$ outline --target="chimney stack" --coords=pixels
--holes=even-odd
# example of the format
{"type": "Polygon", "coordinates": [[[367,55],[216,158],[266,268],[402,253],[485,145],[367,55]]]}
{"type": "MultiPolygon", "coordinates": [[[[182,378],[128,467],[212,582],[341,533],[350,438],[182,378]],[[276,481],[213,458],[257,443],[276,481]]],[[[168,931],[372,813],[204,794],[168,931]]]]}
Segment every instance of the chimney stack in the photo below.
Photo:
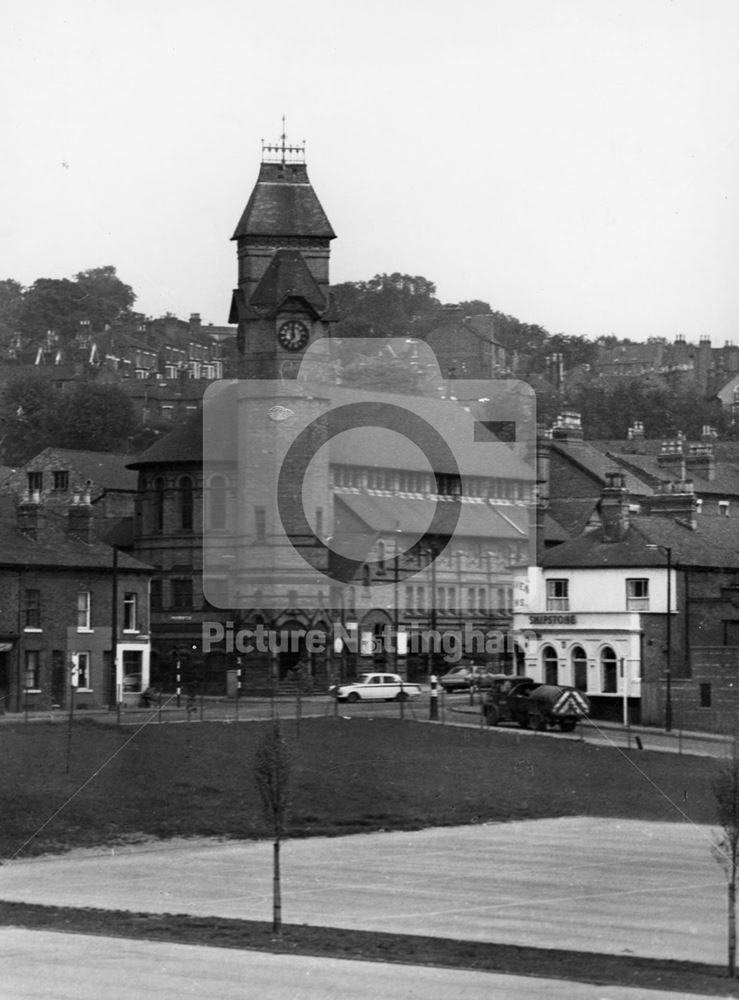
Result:
{"type": "Polygon", "coordinates": [[[94,519],[89,492],[82,495],[75,494],[68,510],[68,535],[89,544],[94,540],[93,527],[94,519]]]}
{"type": "Polygon", "coordinates": [[[629,452],[633,454],[645,454],[645,436],[643,421],[635,420],[628,430],[629,452]]]}
{"type": "Polygon", "coordinates": [[[19,531],[31,538],[36,539],[38,536],[41,504],[40,499],[40,491],[26,492],[23,495],[16,508],[17,527],[19,531]]]}
{"type": "Polygon", "coordinates": [[[618,471],[606,472],[606,484],[602,491],[600,505],[603,538],[603,542],[618,542],[624,538],[629,528],[629,506],[624,474],[618,471]]]}
{"type": "Polygon", "coordinates": [[[660,468],[670,475],[671,479],[681,482],[685,479],[684,435],[680,431],[675,439],[664,440],[661,445],[661,449],[657,459],[660,468]]]}
{"type": "Polygon", "coordinates": [[[687,473],[700,477],[709,481],[715,480],[716,472],[716,467],[713,444],[709,443],[689,445],[689,451],[686,461],[686,469],[687,473]]]}
{"type": "Polygon", "coordinates": [[[649,515],[674,518],[693,530],[697,529],[697,501],[694,491],[694,485],[692,480],[684,480],[680,482],[663,482],[658,493],[649,498],[649,515]]]}
{"type": "Polygon", "coordinates": [[[552,429],[552,436],[553,440],[569,444],[579,443],[583,441],[584,436],[581,421],[581,415],[577,410],[569,409],[564,411],[557,418],[552,429]]]}

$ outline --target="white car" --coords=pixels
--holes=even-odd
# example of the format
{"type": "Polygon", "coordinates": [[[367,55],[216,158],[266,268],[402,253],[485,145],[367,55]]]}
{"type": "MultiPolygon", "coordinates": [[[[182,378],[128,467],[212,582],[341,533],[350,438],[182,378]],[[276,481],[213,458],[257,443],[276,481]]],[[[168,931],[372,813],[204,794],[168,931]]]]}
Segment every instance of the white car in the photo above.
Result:
{"type": "Polygon", "coordinates": [[[329,691],[330,695],[340,701],[355,702],[362,700],[375,701],[405,700],[421,695],[421,688],[418,684],[405,681],[398,674],[378,673],[364,673],[356,681],[332,686],[329,691]]]}

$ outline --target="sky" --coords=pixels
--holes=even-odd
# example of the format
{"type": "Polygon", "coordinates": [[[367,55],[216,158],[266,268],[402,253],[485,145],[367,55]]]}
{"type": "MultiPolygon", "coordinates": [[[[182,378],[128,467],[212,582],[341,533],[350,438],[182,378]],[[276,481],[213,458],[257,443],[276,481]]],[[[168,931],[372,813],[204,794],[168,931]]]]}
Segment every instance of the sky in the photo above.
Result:
{"type": "Polygon", "coordinates": [[[0,275],[29,285],[38,277],[70,277],[82,269],[111,264],[137,294],[136,309],[150,316],[199,312],[206,323],[225,324],[236,273],[235,245],[229,241],[258,174],[262,141],[277,141],[285,115],[288,141],[305,142],[309,177],[338,237],[332,244],[331,282],[367,280],[377,273],[399,271],[433,280],[443,303],[482,298],[493,308],[556,333],[587,336],[711,338],[714,347],[739,338],[739,57],[739,4],[734,0],[288,0],[276,3],[242,0],[29,0],[4,7],[0,40],[0,191],[0,275]]]}

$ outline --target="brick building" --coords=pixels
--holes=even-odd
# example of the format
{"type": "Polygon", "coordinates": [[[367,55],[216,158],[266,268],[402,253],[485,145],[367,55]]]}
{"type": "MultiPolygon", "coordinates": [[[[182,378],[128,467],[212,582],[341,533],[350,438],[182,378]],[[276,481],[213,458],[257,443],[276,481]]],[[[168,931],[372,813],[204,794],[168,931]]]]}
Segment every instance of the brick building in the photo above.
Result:
{"type": "Polygon", "coordinates": [[[0,497],[0,698],[4,708],[13,711],[61,708],[68,703],[72,665],[77,669],[76,706],[80,708],[101,708],[115,703],[117,698],[137,700],[149,677],[148,592],[150,568],[124,554],[115,555],[112,548],[94,539],[92,506],[84,502],[72,502],[64,509],[43,504],[38,497],[24,496],[17,504],[13,497],[0,497]],[[112,669],[113,628],[117,637],[116,668],[112,669]],[[113,594],[117,592],[115,626],[113,594]]]}

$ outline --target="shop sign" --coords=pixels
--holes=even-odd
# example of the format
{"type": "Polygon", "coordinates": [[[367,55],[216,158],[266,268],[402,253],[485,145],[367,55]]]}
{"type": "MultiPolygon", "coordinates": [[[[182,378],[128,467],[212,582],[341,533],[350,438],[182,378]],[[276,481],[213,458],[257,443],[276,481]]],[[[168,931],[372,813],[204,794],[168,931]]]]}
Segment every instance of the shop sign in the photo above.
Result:
{"type": "Polygon", "coordinates": [[[556,625],[573,626],[577,624],[577,616],[574,614],[529,614],[529,624],[532,626],[545,626],[556,625]]]}

